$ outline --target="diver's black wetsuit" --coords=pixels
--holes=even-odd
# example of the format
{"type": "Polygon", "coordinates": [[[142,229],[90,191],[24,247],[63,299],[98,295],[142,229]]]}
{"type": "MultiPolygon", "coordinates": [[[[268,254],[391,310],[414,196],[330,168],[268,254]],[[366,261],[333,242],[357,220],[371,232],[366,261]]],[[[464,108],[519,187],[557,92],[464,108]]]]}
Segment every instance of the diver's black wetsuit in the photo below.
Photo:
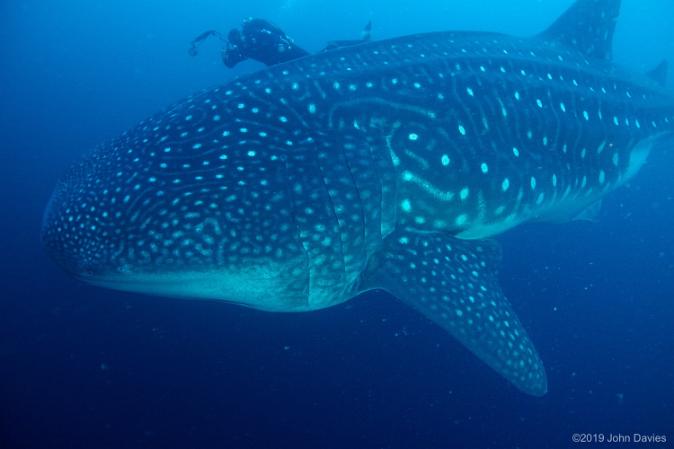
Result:
{"type": "Polygon", "coordinates": [[[233,29],[228,33],[228,45],[221,55],[225,65],[230,68],[247,59],[257,60],[268,66],[277,64],[305,56],[309,53],[295,44],[293,40],[280,29],[261,19],[248,19],[243,22],[241,30],[233,29]]]}
{"type": "MultiPolygon", "coordinates": [[[[215,36],[227,43],[222,53],[223,62],[228,68],[232,68],[239,63],[248,59],[252,59],[269,66],[289,61],[308,55],[307,51],[296,45],[293,40],[279,28],[262,19],[248,18],[243,23],[241,29],[231,29],[226,39],[216,31],[210,30],[203,33],[192,41],[189,53],[194,57],[197,53],[197,45],[208,37],[215,36]]],[[[359,40],[343,40],[330,42],[323,51],[362,43],[370,40],[371,23],[368,23],[363,31],[363,38],[359,40]]]]}

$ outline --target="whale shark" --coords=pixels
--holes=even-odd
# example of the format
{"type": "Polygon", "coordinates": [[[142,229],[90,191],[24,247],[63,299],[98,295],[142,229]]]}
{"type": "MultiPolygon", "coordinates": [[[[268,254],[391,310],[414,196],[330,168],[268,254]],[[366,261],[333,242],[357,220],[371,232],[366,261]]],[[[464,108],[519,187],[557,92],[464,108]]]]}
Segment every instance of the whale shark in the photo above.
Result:
{"type": "Polygon", "coordinates": [[[528,38],[485,32],[434,32],[366,43],[307,56],[252,73],[178,102],[89,153],[59,180],[46,208],[41,231],[46,254],[76,278],[101,287],[162,296],[218,300],[273,312],[304,312],[331,307],[371,290],[383,290],[428,317],[521,391],[540,397],[549,389],[544,366],[530,338],[499,285],[500,247],[494,237],[525,222],[565,222],[593,209],[603,197],[635,176],[653,148],[671,142],[674,131],[674,96],[663,87],[666,64],[647,74],[634,74],[612,62],[611,42],[620,7],[620,0],[578,0],[546,30],[528,38]]]}

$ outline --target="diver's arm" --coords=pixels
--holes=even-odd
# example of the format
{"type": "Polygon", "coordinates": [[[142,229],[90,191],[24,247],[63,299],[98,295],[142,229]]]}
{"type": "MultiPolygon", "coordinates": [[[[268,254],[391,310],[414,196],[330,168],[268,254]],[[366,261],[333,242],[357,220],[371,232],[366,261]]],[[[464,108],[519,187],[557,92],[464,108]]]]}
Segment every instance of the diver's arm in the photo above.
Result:
{"type": "Polygon", "coordinates": [[[199,35],[191,41],[190,46],[188,53],[192,56],[196,56],[198,53],[198,46],[205,40],[212,36],[216,37],[225,43],[227,40],[222,34],[215,30],[207,30],[199,35]]]}

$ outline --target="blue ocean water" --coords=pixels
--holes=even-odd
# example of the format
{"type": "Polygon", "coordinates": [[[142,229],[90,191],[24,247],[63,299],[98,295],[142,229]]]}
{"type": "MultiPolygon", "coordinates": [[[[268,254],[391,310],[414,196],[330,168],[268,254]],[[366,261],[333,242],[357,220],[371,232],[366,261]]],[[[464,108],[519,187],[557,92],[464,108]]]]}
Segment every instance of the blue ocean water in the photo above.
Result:
{"type": "MultiPolygon", "coordinates": [[[[230,2],[26,0],[0,3],[0,93],[1,245],[0,354],[0,448],[288,447],[439,448],[572,447],[572,433],[665,435],[668,442],[653,447],[674,446],[674,275],[674,182],[671,176],[674,154],[656,151],[634,181],[605,199],[598,223],[529,224],[499,236],[505,254],[500,276],[503,288],[534,341],[547,368],[550,392],[541,399],[521,394],[425,318],[384,293],[365,295],[335,308],[304,314],[271,314],[214,302],[167,299],[97,289],[69,278],[42,253],[39,233],[43,209],[58,177],[87,149],[115,136],[148,115],[197,90],[219,84],[261,67],[249,62],[229,71],[222,66],[216,41],[205,44],[198,58],[187,56],[188,41],[207,28],[227,31],[249,15],[273,20],[309,50],[319,50],[328,40],[356,38],[366,21],[372,20],[374,40],[412,33],[452,29],[488,30],[528,36],[544,28],[572,3],[568,0],[459,1],[451,0],[313,2],[309,0],[230,2]]],[[[668,0],[625,0],[614,43],[616,62],[643,73],[664,58],[674,61],[674,3],[668,0]]]]}

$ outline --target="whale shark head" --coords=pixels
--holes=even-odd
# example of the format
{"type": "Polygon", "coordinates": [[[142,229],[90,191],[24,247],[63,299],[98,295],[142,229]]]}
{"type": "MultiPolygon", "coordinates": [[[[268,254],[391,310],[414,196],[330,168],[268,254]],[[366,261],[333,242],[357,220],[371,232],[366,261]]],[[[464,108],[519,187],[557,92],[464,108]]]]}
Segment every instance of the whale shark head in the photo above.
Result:
{"type": "MultiPolygon", "coordinates": [[[[222,101],[223,93],[216,89],[192,98],[142,123],[116,140],[100,147],[69,171],[56,187],[44,215],[42,237],[47,253],[64,269],[86,282],[116,289],[163,295],[222,299],[264,309],[294,309],[302,306],[305,260],[293,226],[288,192],[281,181],[282,159],[274,147],[262,141],[287,140],[286,132],[278,129],[272,138],[272,130],[245,122],[247,113],[237,100],[222,101]],[[236,119],[227,119],[229,107],[239,110],[236,119]]],[[[260,107],[249,107],[248,115],[261,114],[260,107]]]]}

